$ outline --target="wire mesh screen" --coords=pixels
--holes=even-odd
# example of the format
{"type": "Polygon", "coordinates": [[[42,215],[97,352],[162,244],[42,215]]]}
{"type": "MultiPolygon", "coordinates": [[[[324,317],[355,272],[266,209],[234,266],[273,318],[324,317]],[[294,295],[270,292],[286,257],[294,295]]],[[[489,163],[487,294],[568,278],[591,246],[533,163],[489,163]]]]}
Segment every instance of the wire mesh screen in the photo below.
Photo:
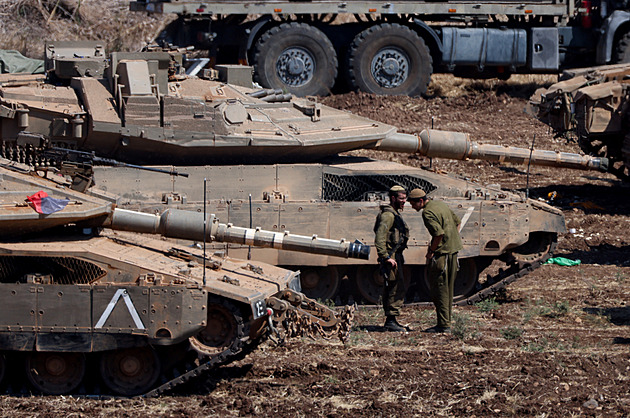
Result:
{"type": "Polygon", "coordinates": [[[404,175],[340,175],[324,173],[323,195],[323,199],[329,201],[362,201],[367,200],[366,196],[371,193],[387,192],[393,185],[399,185],[403,187],[408,191],[415,188],[420,188],[429,193],[437,187],[422,178],[404,175]]]}
{"type": "Polygon", "coordinates": [[[27,274],[32,274],[51,275],[54,284],[86,284],[105,275],[106,271],[94,264],[80,259],[69,257],[38,257],[16,256],[2,256],[0,259],[0,282],[5,283],[11,283],[22,282],[27,274]]]}

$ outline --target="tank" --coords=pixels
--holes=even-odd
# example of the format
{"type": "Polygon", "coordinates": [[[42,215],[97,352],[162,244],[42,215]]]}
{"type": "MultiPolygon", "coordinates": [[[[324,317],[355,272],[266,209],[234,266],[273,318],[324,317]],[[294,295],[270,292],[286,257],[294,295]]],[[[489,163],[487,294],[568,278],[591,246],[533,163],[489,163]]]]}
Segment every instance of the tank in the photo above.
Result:
{"type": "Polygon", "coordinates": [[[208,253],[194,247],[178,245],[162,237],[172,237],[209,243],[219,241],[324,254],[328,256],[369,257],[369,247],[356,243],[245,228],[220,223],[214,215],[169,209],[159,214],[140,213],[116,207],[115,200],[107,196],[76,191],[60,176],[41,177],[26,167],[0,158],[0,348],[0,376],[11,391],[21,393],[26,382],[36,392],[51,395],[71,393],[155,396],[215,367],[242,357],[256,347],[269,333],[274,338],[322,335],[347,339],[353,310],[348,307],[339,313],[306,297],[300,292],[299,273],[255,261],[233,259],[220,252],[208,253]],[[281,324],[287,329],[282,332],[277,329],[281,324]],[[146,234],[158,234],[160,240],[146,234]]]}
{"type": "MultiPolygon", "coordinates": [[[[0,90],[2,156],[43,169],[58,170],[72,177],[76,190],[87,190],[94,173],[95,189],[118,195],[118,207],[148,212],[161,211],[165,207],[201,211],[204,205],[221,218],[238,225],[258,226],[276,233],[315,234],[319,237],[352,236],[373,244],[373,225],[380,204],[387,200],[385,191],[395,184],[424,188],[432,198],[446,201],[463,220],[464,249],[460,258],[465,267],[456,282],[457,303],[471,303],[489,295],[544,262],[553,250],[557,235],[565,230],[563,213],[543,203],[526,199],[523,195],[397,164],[359,158],[338,157],[339,153],[360,148],[412,153],[434,157],[487,160],[605,170],[608,160],[581,155],[478,144],[462,133],[427,130],[418,135],[400,134],[394,127],[321,105],[316,98],[294,98],[280,91],[254,89],[216,80],[183,75],[181,56],[173,52],[113,53],[107,58],[101,47],[95,44],[78,45],[57,42],[46,45],[48,79],[43,81],[22,75],[6,75],[0,90]],[[479,274],[496,260],[502,267],[486,278],[479,274]],[[127,164],[152,165],[152,172],[127,164]],[[211,179],[211,187],[203,188],[204,179],[211,179]]],[[[319,254],[297,254],[271,248],[250,248],[248,244],[216,243],[213,248],[235,255],[301,271],[302,290],[312,298],[379,303],[381,283],[374,253],[367,262],[319,254]]],[[[404,213],[412,228],[406,264],[410,301],[427,300],[424,276],[424,252],[430,240],[418,213],[404,213]]]]}
{"type": "Polygon", "coordinates": [[[627,77],[630,73],[630,65],[626,64],[611,65],[564,71],[559,82],[549,87],[537,90],[530,99],[531,113],[550,126],[557,135],[571,140],[576,139],[582,151],[591,156],[607,158],[610,166],[609,171],[627,181],[630,177],[630,139],[628,127],[630,122],[627,77]]]}

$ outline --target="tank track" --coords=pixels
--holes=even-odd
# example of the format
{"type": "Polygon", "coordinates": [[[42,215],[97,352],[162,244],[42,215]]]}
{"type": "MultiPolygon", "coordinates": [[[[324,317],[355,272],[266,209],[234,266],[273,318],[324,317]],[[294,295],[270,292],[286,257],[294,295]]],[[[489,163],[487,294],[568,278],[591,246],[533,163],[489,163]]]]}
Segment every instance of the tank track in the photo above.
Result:
{"type": "Polygon", "coordinates": [[[458,301],[454,304],[459,306],[470,305],[491,297],[508,285],[532,272],[544,264],[552,255],[558,243],[555,242],[550,245],[549,251],[544,253],[542,256],[535,260],[527,263],[521,263],[517,262],[512,264],[509,269],[500,272],[495,276],[488,278],[485,287],[469,297],[458,301]]]}
{"type": "MultiPolygon", "coordinates": [[[[199,378],[216,368],[245,358],[268,339],[275,341],[271,336],[272,329],[268,328],[260,335],[254,339],[249,338],[249,324],[241,324],[230,346],[215,354],[200,352],[190,340],[185,347],[174,348],[184,355],[183,359],[175,362],[167,367],[161,374],[161,383],[147,392],[136,395],[135,398],[147,398],[156,397],[169,392],[193,379],[199,378]]],[[[112,394],[96,375],[95,380],[89,381],[87,376],[79,387],[70,394],[79,398],[102,399],[125,399],[131,396],[112,394]]],[[[330,338],[337,335],[343,342],[347,337],[350,331],[354,309],[346,309],[341,313],[345,326],[328,335],[319,324],[310,324],[312,328],[306,328],[296,335],[308,336],[315,334],[330,338]]],[[[14,396],[32,396],[34,392],[27,385],[25,381],[18,384],[9,384],[4,393],[14,396]]],[[[93,353],[92,360],[95,360],[98,353],[93,353]]],[[[16,353],[21,358],[25,353],[16,353]]],[[[275,343],[281,345],[284,339],[275,343]]],[[[221,305],[229,306],[229,302],[221,305]]],[[[289,331],[285,325],[285,331],[289,331]]]]}
{"type": "MultiPolygon", "coordinates": [[[[189,361],[181,361],[177,362],[161,373],[162,383],[145,393],[140,394],[134,397],[141,398],[157,397],[168,392],[192,379],[200,377],[217,367],[236,361],[242,360],[269,337],[269,329],[255,340],[248,340],[247,334],[249,330],[249,326],[241,326],[234,343],[222,351],[213,355],[208,355],[197,351],[192,344],[188,343],[188,347],[181,347],[188,356],[189,361]],[[194,357],[189,356],[194,353],[194,357]]],[[[79,398],[102,399],[126,399],[130,396],[112,394],[100,380],[97,375],[91,382],[86,374],[83,383],[70,394],[79,398]]],[[[27,385],[25,377],[23,382],[17,383],[13,382],[3,386],[3,394],[20,397],[25,396],[32,396],[37,393],[27,385]]],[[[23,358],[25,353],[19,352],[13,352],[16,358],[23,358]]]]}
{"type": "Polygon", "coordinates": [[[259,346],[266,338],[267,334],[264,336],[247,344],[240,348],[232,347],[214,356],[206,357],[204,362],[198,366],[189,370],[178,376],[139,396],[144,398],[157,397],[192,379],[199,377],[208,372],[214,368],[228,363],[234,361],[242,360],[259,346]]]}
{"type": "MultiPolygon", "coordinates": [[[[455,301],[453,305],[460,306],[472,305],[478,302],[491,297],[501,290],[506,288],[510,284],[532,272],[541,266],[552,256],[558,243],[554,242],[550,244],[549,249],[534,260],[522,261],[513,260],[509,265],[507,269],[501,271],[497,274],[488,278],[483,287],[469,297],[455,301]]],[[[403,305],[409,307],[416,306],[433,306],[432,302],[410,302],[403,305]]],[[[382,305],[362,305],[363,308],[380,308],[382,305]]]]}

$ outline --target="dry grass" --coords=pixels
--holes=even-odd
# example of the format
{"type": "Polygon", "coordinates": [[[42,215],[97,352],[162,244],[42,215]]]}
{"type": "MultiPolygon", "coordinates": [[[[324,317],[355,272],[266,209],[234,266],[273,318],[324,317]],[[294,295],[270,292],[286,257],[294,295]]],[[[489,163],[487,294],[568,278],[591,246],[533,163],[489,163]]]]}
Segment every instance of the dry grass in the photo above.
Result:
{"type": "Polygon", "coordinates": [[[513,95],[520,97],[529,97],[534,90],[542,86],[548,86],[557,82],[558,76],[554,74],[514,74],[508,80],[490,79],[470,79],[457,77],[450,74],[433,74],[427,92],[427,96],[452,97],[456,97],[466,94],[473,94],[483,92],[497,92],[504,91],[509,89],[513,95]],[[518,93],[522,90],[522,94],[518,93]]]}
{"type": "Polygon", "coordinates": [[[14,49],[29,57],[43,58],[43,45],[46,40],[90,40],[103,41],[108,50],[124,50],[129,51],[138,50],[153,39],[172,17],[162,16],[149,16],[128,11],[128,1],[115,0],[0,0],[0,43],[3,49],[14,49]]]}

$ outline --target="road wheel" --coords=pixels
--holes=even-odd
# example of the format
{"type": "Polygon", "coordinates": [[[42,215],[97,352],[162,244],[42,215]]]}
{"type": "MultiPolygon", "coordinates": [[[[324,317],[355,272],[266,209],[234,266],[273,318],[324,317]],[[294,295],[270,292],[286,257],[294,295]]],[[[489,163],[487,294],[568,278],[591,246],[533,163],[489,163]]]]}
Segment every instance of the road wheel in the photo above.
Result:
{"type": "Polygon", "coordinates": [[[455,281],[454,292],[454,301],[458,301],[471,295],[475,292],[478,281],[478,273],[476,261],[472,258],[459,259],[460,269],[455,281]]]}
{"type": "Polygon", "coordinates": [[[229,349],[232,354],[238,352],[242,346],[242,342],[247,336],[248,330],[244,323],[242,315],[238,307],[226,301],[217,299],[209,298],[207,321],[206,327],[198,334],[189,338],[189,340],[194,349],[201,354],[209,356],[214,356],[224,352],[229,349]]]}
{"type": "Polygon", "coordinates": [[[368,303],[373,304],[377,304],[381,303],[383,290],[382,290],[384,282],[383,278],[379,271],[379,267],[370,265],[358,266],[355,278],[356,282],[356,286],[362,298],[368,303]]]}
{"type": "MultiPolygon", "coordinates": [[[[477,265],[474,258],[462,258],[458,260],[460,268],[456,277],[454,286],[453,299],[455,303],[470,296],[475,292],[478,281],[478,272],[477,265]]],[[[426,289],[429,289],[429,300],[431,300],[430,291],[430,284],[428,278],[428,269],[424,268],[424,278],[426,289]]]]}
{"type": "MultiPolygon", "coordinates": [[[[357,268],[355,279],[357,288],[363,300],[370,304],[381,304],[382,302],[384,279],[380,272],[379,266],[368,265],[364,265],[357,268]]],[[[404,285],[406,290],[409,285],[411,274],[411,270],[410,266],[406,265],[403,268],[404,285]]]]}
{"type": "Polygon", "coordinates": [[[416,32],[405,26],[398,24],[381,24],[367,29],[357,35],[350,47],[348,55],[348,75],[352,87],[361,91],[383,95],[399,95],[418,96],[426,92],[432,71],[432,59],[429,50],[424,41],[416,32]]]}
{"type": "Polygon", "coordinates": [[[512,254],[518,263],[520,268],[524,268],[538,262],[542,263],[546,261],[555,247],[557,240],[556,234],[544,232],[532,232],[530,235],[529,240],[524,244],[512,250],[512,254]]]}
{"type": "Polygon", "coordinates": [[[337,75],[337,56],[332,44],[325,34],[318,29],[307,24],[293,22],[279,25],[270,29],[262,35],[255,45],[252,61],[255,67],[255,80],[264,87],[282,89],[298,96],[317,95],[321,96],[329,94],[337,75]]]}
{"type": "Polygon", "coordinates": [[[157,355],[152,347],[135,347],[137,348],[122,349],[105,352],[102,354],[100,368],[102,378],[106,386],[116,394],[127,396],[135,396],[148,392],[153,386],[159,377],[160,371],[160,363],[157,355]]]}
{"type": "Polygon", "coordinates": [[[301,285],[303,293],[310,298],[323,300],[334,299],[339,287],[339,275],[336,267],[329,266],[320,268],[306,269],[301,273],[301,285]]]}
{"type": "Polygon", "coordinates": [[[35,352],[28,354],[26,361],[26,374],[29,381],[36,390],[47,395],[59,395],[71,392],[79,386],[83,379],[85,371],[85,357],[80,353],[35,352]]]}

